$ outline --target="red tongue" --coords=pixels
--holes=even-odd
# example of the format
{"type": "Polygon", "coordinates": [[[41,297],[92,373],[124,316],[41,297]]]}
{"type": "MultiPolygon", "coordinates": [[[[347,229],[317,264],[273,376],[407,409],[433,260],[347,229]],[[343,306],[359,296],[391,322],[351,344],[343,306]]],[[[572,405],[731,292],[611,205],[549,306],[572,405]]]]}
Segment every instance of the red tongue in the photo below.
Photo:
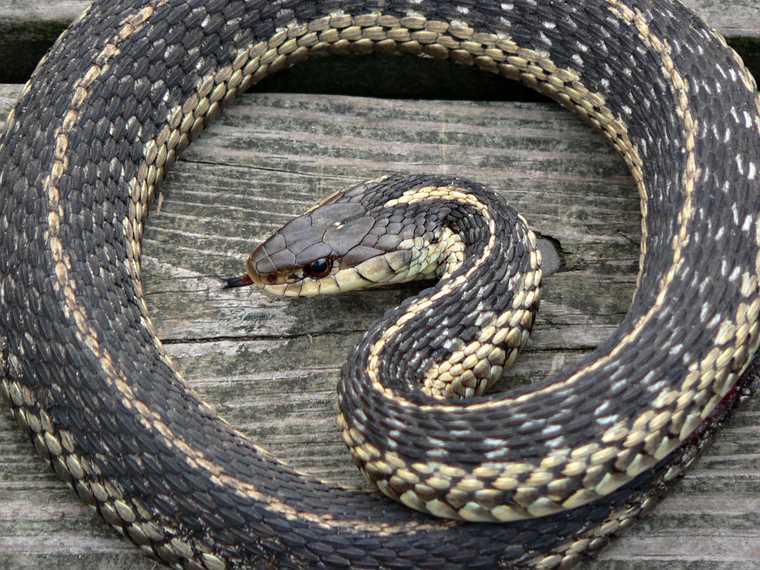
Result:
{"type": "Polygon", "coordinates": [[[229,289],[249,286],[253,284],[253,281],[249,275],[243,275],[243,276],[225,279],[224,282],[225,283],[223,289],[229,289]]]}

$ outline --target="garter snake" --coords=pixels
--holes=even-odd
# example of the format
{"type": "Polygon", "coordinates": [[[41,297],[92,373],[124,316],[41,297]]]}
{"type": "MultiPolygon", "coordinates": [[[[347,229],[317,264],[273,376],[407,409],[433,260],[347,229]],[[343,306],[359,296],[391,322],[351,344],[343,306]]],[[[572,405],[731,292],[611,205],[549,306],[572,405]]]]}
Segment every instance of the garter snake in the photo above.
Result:
{"type": "MultiPolygon", "coordinates": [[[[189,568],[328,567],[554,567],[570,565],[633,519],[665,483],[683,470],[729,400],[758,345],[760,230],[757,223],[760,110],[754,80],[724,40],[678,3],[668,0],[511,1],[303,0],[98,0],[61,38],[38,68],[10,116],[0,148],[0,328],[3,393],[36,446],[80,497],[142,549],[168,564],[189,568]],[[529,247],[520,264],[487,264],[510,247],[488,193],[458,179],[422,179],[388,196],[382,207],[412,209],[438,193],[471,214],[441,233],[422,224],[420,253],[436,250],[447,263],[438,286],[396,308],[367,335],[345,365],[339,389],[340,425],[357,463],[379,490],[405,504],[404,508],[372,495],[328,487],[291,470],[226,424],[185,385],[157,340],[143,297],[140,269],[141,240],[150,199],[179,152],[236,96],[268,75],[319,53],[401,53],[451,60],[525,82],[580,114],[603,133],[626,160],[641,195],[643,241],[639,283],[629,314],[612,337],[581,363],[532,386],[486,398],[479,397],[508,355],[497,335],[511,348],[530,326],[540,271],[529,247]],[[509,280],[525,287],[504,292],[497,312],[472,299],[509,280]],[[489,364],[463,379],[466,359],[483,348],[489,364]],[[439,400],[452,392],[463,400],[439,400]]],[[[274,288],[301,270],[321,280],[349,265],[341,252],[310,259],[302,270],[275,264],[274,288]]],[[[254,254],[251,281],[271,274],[254,254]]]]}

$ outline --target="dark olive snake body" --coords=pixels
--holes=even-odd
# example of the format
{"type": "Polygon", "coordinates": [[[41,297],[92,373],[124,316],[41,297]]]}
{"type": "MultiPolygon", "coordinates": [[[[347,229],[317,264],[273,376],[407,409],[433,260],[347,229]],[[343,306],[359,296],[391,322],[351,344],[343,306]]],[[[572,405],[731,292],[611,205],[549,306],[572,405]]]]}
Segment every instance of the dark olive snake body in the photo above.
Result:
{"type": "Polygon", "coordinates": [[[688,464],[731,400],[758,344],[760,248],[760,109],[754,80],[725,41],[680,4],[670,0],[514,0],[510,2],[427,0],[117,0],[95,2],[56,44],[27,85],[0,140],[0,381],[13,413],[61,477],[132,541],[167,564],[189,568],[332,567],[439,568],[554,567],[571,565],[629,523],[688,464]],[[525,82],[582,115],[608,138],[625,159],[641,194],[643,229],[641,273],[630,311],[614,335],[583,362],[531,386],[489,397],[442,401],[410,388],[431,365],[441,377],[466,359],[464,343],[496,362],[510,343],[472,316],[482,310],[516,330],[514,338],[530,328],[540,270],[531,256],[499,274],[492,262],[508,249],[490,192],[458,178],[419,177],[388,195],[387,207],[453,199],[474,216],[447,234],[473,227],[463,246],[469,256],[430,290],[396,308],[366,335],[345,366],[339,389],[340,425],[357,463],[379,489],[414,509],[448,518],[432,518],[371,494],[329,487],[291,470],[226,424],[184,384],[156,338],[141,291],[140,258],[143,228],[151,196],[178,154],[235,96],[268,75],[318,53],[402,53],[449,59],[525,82]],[[474,291],[491,291],[510,276],[525,286],[521,293],[504,290],[490,308],[471,302],[474,291]],[[426,336],[423,317],[438,315],[439,334],[426,336]],[[454,340],[446,344],[446,330],[463,321],[454,340]]]}

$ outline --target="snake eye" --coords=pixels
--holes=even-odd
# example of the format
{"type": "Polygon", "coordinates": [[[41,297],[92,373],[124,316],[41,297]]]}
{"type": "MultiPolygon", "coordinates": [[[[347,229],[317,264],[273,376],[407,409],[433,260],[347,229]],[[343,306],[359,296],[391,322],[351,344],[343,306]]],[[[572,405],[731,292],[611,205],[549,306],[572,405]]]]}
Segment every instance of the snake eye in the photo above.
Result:
{"type": "Polygon", "coordinates": [[[305,275],[311,278],[318,279],[324,278],[331,272],[333,264],[332,260],[328,258],[320,258],[305,266],[304,271],[305,275]]]}

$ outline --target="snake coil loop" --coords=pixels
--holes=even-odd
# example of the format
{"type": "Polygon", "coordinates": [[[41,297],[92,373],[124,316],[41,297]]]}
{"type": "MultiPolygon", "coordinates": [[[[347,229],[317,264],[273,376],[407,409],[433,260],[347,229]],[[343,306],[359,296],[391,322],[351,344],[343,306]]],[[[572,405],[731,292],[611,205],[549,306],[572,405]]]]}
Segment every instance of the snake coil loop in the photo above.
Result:
{"type": "MultiPolygon", "coordinates": [[[[725,41],[680,4],[672,0],[497,1],[441,0],[99,0],[66,32],[38,68],[10,116],[0,150],[0,338],[5,339],[2,386],[12,410],[59,474],[112,525],[164,563],[188,568],[329,567],[567,567],[631,520],[665,482],[683,469],[726,406],[758,345],[760,246],[759,207],[760,113],[754,80],[725,41]],[[268,75],[319,53],[407,53],[451,60],[522,81],[585,117],[625,158],[640,192],[643,221],[641,273],[630,312],[613,336],[584,361],[538,384],[490,398],[448,402],[414,395],[380,380],[406,370],[390,352],[411,337],[430,306],[419,300],[401,305],[396,330],[372,330],[346,367],[340,389],[341,427],[360,466],[383,492],[414,508],[455,520],[438,520],[369,494],[327,487],[289,469],[219,419],[183,382],[156,338],[144,300],[140,272],[141,239],[151,196],[180,151],[237,95],[268,75]],[[501,521],[500,525],[468,525],[469,520],[501,521]]],[[[464,277],[454,288],[441,287],[434,306],[464,322],[472,315],[464,277]]],[[[528,291],[494,317],[514,325],[528,323],[528,291]]],[[[468,204],[487,220],[495,211],[478,196],[468,204]]],[[[480,251],[503,248],[484,230],[480,251]]],[[[452,368],[459,350],[441,347],[452,368]]]]}

